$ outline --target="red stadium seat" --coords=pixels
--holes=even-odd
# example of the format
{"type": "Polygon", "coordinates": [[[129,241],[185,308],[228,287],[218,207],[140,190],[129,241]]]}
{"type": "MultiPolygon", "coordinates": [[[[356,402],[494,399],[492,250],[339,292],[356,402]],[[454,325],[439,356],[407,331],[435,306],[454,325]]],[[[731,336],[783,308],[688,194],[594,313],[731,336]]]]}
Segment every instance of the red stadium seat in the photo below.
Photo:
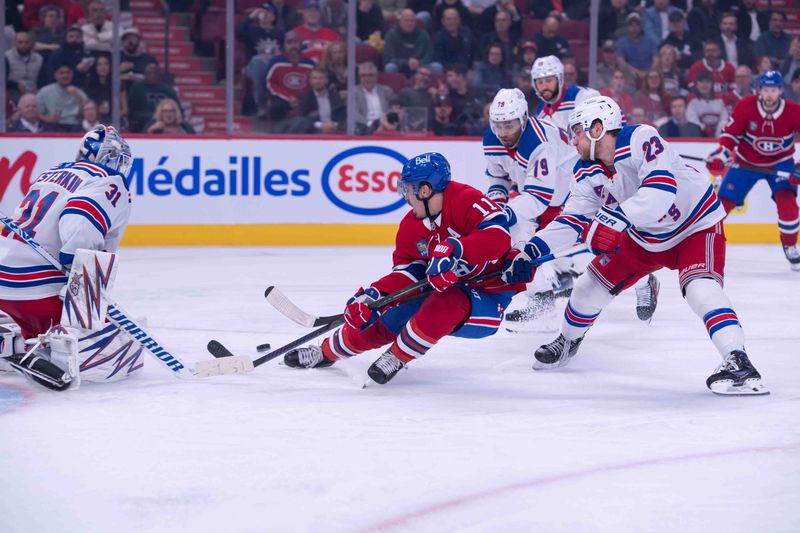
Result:
{"type": "Polygon", "coordinates": [[[578,69],[584,69],[588,67],[589,63],[589,43],[584,41],[570,41],[570,49],[576,60],[576,65],[578,69]]]}
{"type": "Polygon", "coordinates": [[[378,76],[378,83],[389,86],[395,93],[397,93],[404,88],[409,86],[409,82],[405,75],[398,73],[380,72],[378,76]]]}
{"type": "Polygon", "coordinates": [[[568,21],[570,20],[561,22],[559,29],[559,34],[568,40],[578,40],[589,41],[589,27],[588,22],[582,21],[568,21]]]}
{"type": "Polygon", "coordinates": [[[356,62],[358,64],[366,62],[373,62],[381,71],[382,67],[382,54],[377,50],[368,44],[358,43],[355,50],[356,62]]]}
{"type": "Polygon", "coordinates": [[[543,20],[530,18],[531,17],[523,17],[522,22],[522,36],[523,40],[529,39],[535,34],[540,32],[543,24],[543,20]]]}

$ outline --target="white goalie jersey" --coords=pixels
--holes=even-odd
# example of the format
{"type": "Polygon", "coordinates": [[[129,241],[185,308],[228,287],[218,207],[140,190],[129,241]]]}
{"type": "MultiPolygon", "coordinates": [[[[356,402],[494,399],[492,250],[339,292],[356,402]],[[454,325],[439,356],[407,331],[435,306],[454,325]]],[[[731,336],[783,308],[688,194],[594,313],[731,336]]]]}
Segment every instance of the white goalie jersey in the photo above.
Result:
{"type": "MultiPolygon", "coordinates": [[[[66,266],[71,265],[76,250],[80,248],[112,252],[117,250],[130,216],[130,196],[124,177],[116,171],[98,164],[85,162],[69,162],[54,167],[42,173],[31,185],[29,191],[13,215],[18,225],[29,233],[48,252],[66,266]]],[[[67,278],[62,273],[43,259],[36,251],[5,228],[0,241],[0,300],[34,300],[58,295],[67,278]]]]}
{"type": "Polygon", "coordinates": [[[551,122],[530,117],[515,149],[506,148],[490,129],[486,130],[483,140],[483,149],[486,162],[486,175],[489,180],[489,193],[496,192],[508,197],[510,190],[515,187],[521,194],[511,204],[517,217],[534,220],[548,207],[562,205],[568,195],[571,173],[565,163],[569,161],[574,163],[575,151],[570,148],[564,135],[551,122]]]}
{"type": "Polygon", "coordinates": [[[661,138],[653,127],[645,125],[624,126],[617,137],[613,171],[598,161],[578,161],[574,168],[574,174],[569,197],[560,215],[532,240],[543,252],[568,248],[581,238],[583,232],[588,228],[599,208],[613,209],[617,216],[627,222],[629,235],[644,249],[653,252],[666,251],[694,233],[712,226],[725,217],[725,212],[717,196],[706,177],[685,163],[668,142],[661,138]]]}

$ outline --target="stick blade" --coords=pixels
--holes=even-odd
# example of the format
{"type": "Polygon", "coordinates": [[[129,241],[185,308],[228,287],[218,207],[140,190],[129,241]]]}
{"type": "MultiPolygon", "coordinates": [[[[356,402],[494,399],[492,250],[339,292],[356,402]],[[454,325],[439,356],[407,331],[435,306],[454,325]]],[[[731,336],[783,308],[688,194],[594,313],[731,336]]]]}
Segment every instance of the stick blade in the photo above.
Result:
{"type": "Polygon", "coordinates": [[[265,297],[268,303],[282,314],[296,323],[305,327],[314,327],[316,321],[318,317],[310,315],[302,310],[292,302],[275,286],[269,286],[265,292],[265,297]]]}
{"type": "Polygon", "coordinates": [[[254,371],[254,366],[252,360],[245,356],[231,356],[199,361],[195,367],[195,374],[202,378],[220,375],[239,374],[246,374],[254,371]]]}
{"type": "Polygon", "coordinates": [[[214,340],[210,340],[207,345],[207,349],[211,355],[217,358],[233,357],[233,353],[231,352],[223,345],[218,341],[214,340]]]}

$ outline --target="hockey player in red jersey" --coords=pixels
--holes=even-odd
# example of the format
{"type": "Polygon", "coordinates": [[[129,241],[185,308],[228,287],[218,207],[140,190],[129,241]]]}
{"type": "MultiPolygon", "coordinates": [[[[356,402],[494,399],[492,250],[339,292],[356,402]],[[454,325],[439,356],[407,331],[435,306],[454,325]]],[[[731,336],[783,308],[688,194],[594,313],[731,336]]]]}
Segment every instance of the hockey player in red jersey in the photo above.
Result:
{"type": "Polygon", "coordinates": [[[493,335],[500,325],[504,311],[515,294],[525,288],[525,284],[507,284],[498,277],[478,283],[469,282],[477,276],[499,270],[512,245],[507,218],[503,210],[477,190],[467,185],[451,181],[450,165],[440,153],[426,153],[410,159],[404,166],[398,188],[411,208],[399,225],[391,272],[357,292],[346,304],[344,315],[346,324],[318,346],[310,346],[289,351],[284,358],[286,366],[298,368],[327,367],[338,361],[387,344],[392,344],[369,368],[368,374],[373,381],[383,384],[392,379],[400,369],[423,355],[446,335],[471,338],[480,338],[493,335]],[[397,291],[427,277],[432,292],[425,300],[393,306],[380,312],[369,308],[368,304],[387,294],[397,291]]]}
{"type": "Polygon", "coordinates": [[[758,95],[745,96],[736,106],[722,134],[719,147],[709,155],[707,169],[714,175],[721,175],[727,166],[731,165],[717,191],[727,213],[743,204],[746,196],[758,180],[765,179],[769,185],[777,207],[779,232],[785,255],[793,270],[800,271],[800,250],[797,245],[800,217],[797,201],[797,185],[792,183],[788,177],[760,172],[752,168],[793,173],[798,174],[794,160],[794,134],[800,131],[800,106],[782,98],[783,77],[778,71],[767,71],[760,76],[758,95]],[[750,167],[745,169],[739,165],[750,167]]]}

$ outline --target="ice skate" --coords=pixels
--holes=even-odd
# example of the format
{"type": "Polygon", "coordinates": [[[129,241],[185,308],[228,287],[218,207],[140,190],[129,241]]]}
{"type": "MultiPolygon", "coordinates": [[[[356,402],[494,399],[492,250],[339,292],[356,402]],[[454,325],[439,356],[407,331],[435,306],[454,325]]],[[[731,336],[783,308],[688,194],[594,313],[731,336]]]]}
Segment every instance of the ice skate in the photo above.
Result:
{"type": "Polygon", "coordinates": [[[783,246],[783,250],[786,257],[790,264],[790,268],[794,271],[800,271],[800,247],[797,245],[790,246],[783,246]]]}
{"type": "Polygon", "coordinates": [[[583,337],[571,341],[566,339],[563,335],[559,335],[557,339],[548,344],[540,346],[534,353],[535,360],[533,366],[533,370],[542,370],[566,366],[571,358],[575,355],[582,341],[583,337]]]}
{"type": "Polygon", "coordinates": [[[716,372],[707,379],[707,385],[712,392],[721,395],[762,395],[769,394],[769,390],[763,386],[760,375],[749,360],[747,354],[743,351],[735,350],[729,354],[718,368],[716,372]]]}
{"type": "Polygon", "coordinates": [[[643,287],[635,287],[637,301],[636,306],[637,317],[641,320],[649,323],[656,309],[660,283],[654,274],[649,274],[647,284],[643,287]]]}
{"type": "Polygon", "coordinates": [[[284,356],[284,365],[294,368],[323,368],[331,366],[335,363],[324,357],[321,346],[307,346],[292,350],[284,356]]]}
{"type": "Polygon", "coordinates": [[[378,384],[384,384],[390,381],[400,370],[406,366],[403,362],[398,359],[389,349],[384,353],[369,367],[368,372],[369,377],[378,384]]]}

